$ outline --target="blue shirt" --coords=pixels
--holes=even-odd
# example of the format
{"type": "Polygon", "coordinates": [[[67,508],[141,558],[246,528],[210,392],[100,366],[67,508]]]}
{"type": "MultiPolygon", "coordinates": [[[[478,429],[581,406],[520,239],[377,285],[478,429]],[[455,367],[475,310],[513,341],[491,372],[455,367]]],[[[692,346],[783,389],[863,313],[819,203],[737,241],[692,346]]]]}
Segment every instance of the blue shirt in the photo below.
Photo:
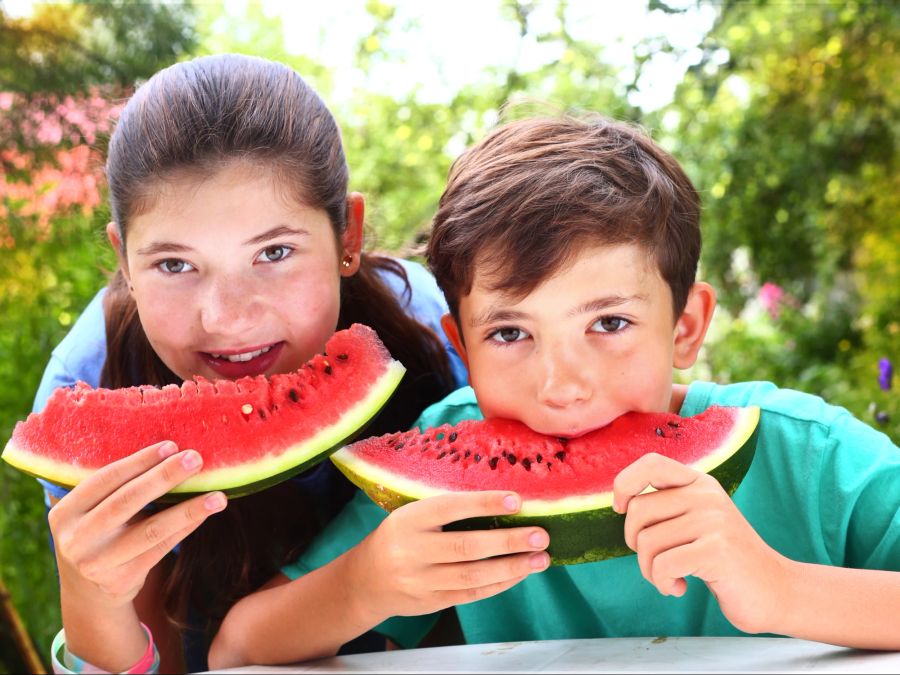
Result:
{"type": "MultiPolygon", "coordinates": [[[[40,411],[55,388],[72,386],[79,380],[95,387],[99,386],[101,371],[106,358],[106,338],[103,298],[107,289],[101,289],[88,305],[70,331],[53,351],[35,397],[33,411],[40,411]]],[[[398,259],[408,277],[411,293],[407,294],[402,280],[393,273],[382,273],[382,278],[395,293],[408,313],[424,325],[432,329],[442,340],[449,357],[455,387],[465,386],[468,375],[458,355],[447,339],[440,325],[440,317],[448,311],[447,304],[432,275],[421,265],[414,262],[398,259]]],[[[331,483],[323,478],[332,472],[330,463],[323,463],[296,479],[303,482],[313,500],[326,499],[331,483]]],[[[69,491],[65,488],[41,480],[47,494],[60,498],[69,491]]]]}

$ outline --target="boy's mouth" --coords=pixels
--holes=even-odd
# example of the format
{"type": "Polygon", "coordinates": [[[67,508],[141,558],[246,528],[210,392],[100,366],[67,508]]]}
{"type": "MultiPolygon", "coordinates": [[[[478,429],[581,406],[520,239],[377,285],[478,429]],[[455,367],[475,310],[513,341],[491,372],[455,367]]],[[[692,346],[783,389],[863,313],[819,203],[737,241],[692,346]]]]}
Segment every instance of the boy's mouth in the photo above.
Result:
{"type": "Polygon", "coordinates": [[[202,359],[217,375],[226,379],[235,379],[247,376],[253,376],[265,373],[276,361],[285,343],[279,342],[255,347],[207,352],[199,352],[202,359]]]}

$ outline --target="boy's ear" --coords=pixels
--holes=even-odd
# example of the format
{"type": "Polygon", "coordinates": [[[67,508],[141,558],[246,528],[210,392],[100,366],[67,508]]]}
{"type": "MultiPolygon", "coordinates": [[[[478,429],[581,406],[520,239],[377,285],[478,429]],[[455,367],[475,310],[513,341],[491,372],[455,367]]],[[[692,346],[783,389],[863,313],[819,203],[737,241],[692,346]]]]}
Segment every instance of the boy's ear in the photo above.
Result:
{"type": "Polygon", "coordinates": [[[125,277],[126,281],[130,283],[130,276],[126,257],[123,253],[122,243],[117,224],[114,222],[109,222],[106,227],[106,232],[108,240],[116,255],[119,266],[125,277]]]}
{"type": "Polygon", "coordinates": [[[704,282],[695,282],[690,290],[684,310],[676,323],[674,337],[674,353],[673,366],[680,369],[688,368],[694,364],[705,337],[712,318],[716,303],[716,295],[712,286],[704,282]]]}
{"type": "Polygon", "coordinates": [[[441,324],[444,331],[452,345],[460,357],[467,370],[468,370],[468,361],[466,353],[465,346],[460,334],[457,322],[450,313],[446,313],[441,318],[441,324]]]}
{"type": "Polygon", "coordinates": [[[347,226],[341,237],[342,250],[338,253],[341,261],[340,272],[342,276],[351,276],[358,271],[360,263],[360,257],[363,241],[363,229],[365,218],[365,205],[363,196],[358,192],[351,192],[347,198],[347,226]]]}

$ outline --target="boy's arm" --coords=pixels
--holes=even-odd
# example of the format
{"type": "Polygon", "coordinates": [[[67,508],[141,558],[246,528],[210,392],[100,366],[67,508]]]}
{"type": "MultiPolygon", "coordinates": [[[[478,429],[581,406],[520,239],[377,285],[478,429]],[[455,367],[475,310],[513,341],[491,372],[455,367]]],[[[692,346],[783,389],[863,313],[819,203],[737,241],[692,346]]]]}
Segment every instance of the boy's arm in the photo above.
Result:
{"type": "Polygon", "coordinates": [[[242,599],[229,611],[211,647],[209,661],[210,669],[296,662],[335,654],[343,644],[393,616],[427,615],[450,606],[475,601],[506,590],[530,574],[545,569],[550,559],[544,551],[550,539],[541,528],[527,527],[487,531],[443,532],[443,525],[462,519],[503,515],[517,512],[522,502],[517,495],[502,490],[466,493],[450,493],[411,503],[394,511],[360,543],[327,564],[289,583],[284,576],[269,583],[268,587],[242,599]]]}

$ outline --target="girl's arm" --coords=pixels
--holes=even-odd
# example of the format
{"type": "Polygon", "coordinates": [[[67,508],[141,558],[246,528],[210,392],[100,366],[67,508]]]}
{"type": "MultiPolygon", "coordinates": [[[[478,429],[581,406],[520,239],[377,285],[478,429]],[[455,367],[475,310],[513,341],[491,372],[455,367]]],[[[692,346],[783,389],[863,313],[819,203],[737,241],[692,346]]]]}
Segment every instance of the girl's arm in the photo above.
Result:
{"type": "Polygon", "coordinates": [[[200,466],[198,454],[192,451],[178,452],[173,443],[159,443],[104,467],[75,488],[51,508],[48,518],[54,541],[60,581],[60,595],[67,650],[89,664],[108,672],[122,672],[134,666],[148,650],[148,639],[140,625],[141,618],[158,639],[167,658],[161,667],[165,671],[179,667],[177,643],[170,629],[162,627],[162,569],[158,564],[175,545],[201,524],[207,517],[225,507],[224,496],[217,493],[196,497],[149,516],[141,512],[144,507],[199,470],[200,466]],[[147,594],[138,596],[150,579],[147,594]]]}
{"type": "Polygon", "coordinates": [[[251,665],[290,663],[334,655],[342,645],[391,617],[428,614],[447,607],[488,597],[511,587],[531,573],[545,570],[550,560],[543,550],[550,541],[544,529],[529,527],[485,531],[443,532],[442,525],[467,518],[510,514],[519,510],[520,500],[516,494],[499,491],[448,494],[411,503],[394,511],[362,542],[328,564],[289,583],[283,576],[267,584],[266,588],[242,599],[230,610],[212,644],[208,660],[211,670],[251,665]]]}

